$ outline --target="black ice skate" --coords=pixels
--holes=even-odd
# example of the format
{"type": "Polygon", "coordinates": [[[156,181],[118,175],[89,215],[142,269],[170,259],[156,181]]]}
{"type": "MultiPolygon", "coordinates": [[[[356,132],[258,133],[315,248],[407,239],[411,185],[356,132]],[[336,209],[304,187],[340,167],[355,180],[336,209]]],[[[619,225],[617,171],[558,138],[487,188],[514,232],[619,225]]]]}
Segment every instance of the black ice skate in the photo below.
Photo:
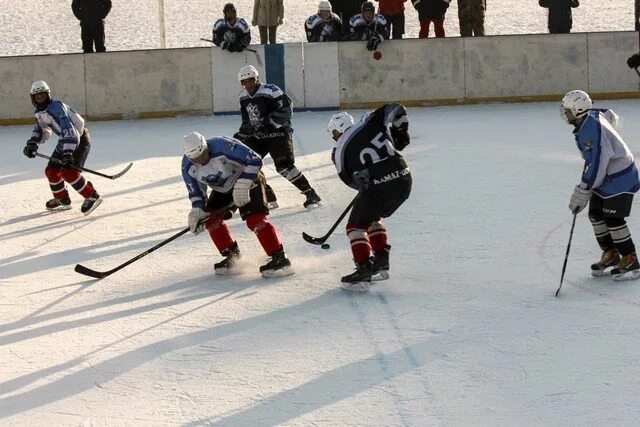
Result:
{"type": "Polygon", "coordinates": [[[95,190],[90,197],[85,198],[80,210],[85,216],[90,214],[92,212],[101,204],[103,200],[95,190]]]}
{"type": "Polygon", "coordinates": [[[591,264],[592,276],[597,277],[601,277],[607,275],[608,273],[606,270],[610,267],[614,267],[619,263],[620,259],[619,253],[615,249],[611,249],[603,252],[600,260],[592,265],[591,264]]]}
{"type": "Polygon", "coordinates": [[[45,206],[47,210],[52,211],[58,211],[67,210],[71,209],[71,201],[68,195],[60,199],[54,198],[46,202],[45,206]]]}
{"type": "Polygon", "coordinates": [[[263,277],[267,278],[276,277],[283,277],[295,274],[290,261],[287,257],[285,253],[283,248],[281,247],[277,252],[273,253],[271,260],[264,265],[260,267],[260,271],[263,277]]]}
{"type": "Polygon", "coordinates": [[[373,272],[371,264],[369,262],[365,263],[356,263],[356,270],[352,273],[341,278],[342,285],[341,288],[348,291],[363,292],[367,291],[370,287],[373,279],[373,272]]]}
{"type": "Polygon", "coordinates": [[[321,206],[321,199],[317,194],[314,189],[311,188],[307,190],[302,193],[306,196],[306,199],[303,205],[306,209],[311,210],[317,208],[321,206]]]}
{"type": "Polygon", "coordinates": [[[216,275],[231,275],[239,273],[238,263],[240,256],[240,252],[238,247],[237,242],[233,242],[228,248],[221,253],[225,258],[225,259],[218,263],[214,264],[214,271],[216,275]]]}
{"type": "Polygon", "coordinates": [[[372,280],[376,281],[381,280],[386,280],[390,277],[389,272],[390,267],[389,264],[389,254],[391,247],[390,245],[386,245],[382,252],[375,252],[371,258],[372,264],[372,274],[373,272],[372,280]]]}
{"type": "Polygon", "coordinates": [[[611,270],[611,274],[615,281],[634,280],[640,278],[640,264],[638,261],[637,256],[635,252],[622,257],[616,267],[611,270]]]}

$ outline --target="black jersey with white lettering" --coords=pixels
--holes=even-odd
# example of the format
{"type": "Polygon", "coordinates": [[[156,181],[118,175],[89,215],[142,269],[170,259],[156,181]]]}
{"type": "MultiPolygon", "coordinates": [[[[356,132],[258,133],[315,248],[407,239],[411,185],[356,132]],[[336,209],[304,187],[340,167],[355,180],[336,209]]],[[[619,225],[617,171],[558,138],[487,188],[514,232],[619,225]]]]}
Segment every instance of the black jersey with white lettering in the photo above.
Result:
{"type": "Polygon", "coordinates": [[[221,46],[223,42],[226,42],[232,46],[232,50],[239,52],[248,47],[251,41],[250,29],[248,24],[245,19],[239,17],[233,25],[224,19],[220,19],[216,21],[213,27],[213,41],[216,46],[221,46]]]}
{"type": "Polygon", "coordinates": [[[243,88],[239,98],[242,118],[242,122],[239,133],[247,135],[274,133],[289,134],[292,130],[290,122],[292,114],[292,106],[290,98],[276,85],[260,83],[255,93],[251,95],[243,88]]]}
{"type": "Polygon", "coordinates": [[[372,20],[367,22],[361,13],[352,17],[349,24],[350,26],[350,33],[349,38],[352,40],[360,40],[365,41],[370,39],[375,34],[381,35],[385,39],[389,39],[389,29],[387,20],[382,14],[375,14],[372,20]]]}
{"type": "Polygon", "coordinates": [[[342,182],[355,189],[359,189],[353,179],[354,173],[367,169],[370,183],[375,185],[391,181],[410,173],[405,161],[398,151],[403,149],[409,143],[408,128],[408,120],[405,107],[400,104],[394,103],[385,105],[372,112],[366,113],[360,121],[345,131],[337,141],[337,145],[332,154],[332,158],[342,182]]]}
{"type": "Polygon", "coordinates": [[[317,42],[338,41],[342,39],[342,22],[338,16],[333,12],[328,20],[323,19],[319,14],[313,15],[306,20],[305,27],[308,42],[317,42]]]}

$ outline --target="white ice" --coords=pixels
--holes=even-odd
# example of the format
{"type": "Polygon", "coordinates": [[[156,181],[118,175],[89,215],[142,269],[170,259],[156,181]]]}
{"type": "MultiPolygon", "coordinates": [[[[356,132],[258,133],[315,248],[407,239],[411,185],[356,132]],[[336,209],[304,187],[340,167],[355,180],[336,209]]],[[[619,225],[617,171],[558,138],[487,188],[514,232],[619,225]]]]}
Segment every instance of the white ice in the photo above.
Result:
{"type": "MultiPolygon", "coordinates": [[[[330,113],[297,113],[295,117],[297,162],[324,199],[326,207],[309,213],[302,210],[303,197],[268,164],[265,170],[280,198],[282,207],[271,214],[298,274],[284,279],[261,279],[256,268],[265,258],[255,238],[237,218],[229,222],[246,258],[246,271],[241,277],[215,277],[212,266],[219,258],[207,235],[187,235],[102,281],[91,280],[72,271],[77,262],[98,270],[112,268],[185,227],[190,206],[178,171],[182,136],[193,129],[206,135],[231,134],[238,126],[238,116],[225,117],[89,123],[94,143],[87,167],[114,172],[134,160],[132,171],[115,181],[91,177],[106,201],[86,219],[79,214],[80,197],[72,192],[74,210],[51,214],[42,209],[50,196],[41,159],[27,160],[21,152],[30,127],[0,127],[0,425],[407,425],[565,425],[638,424],[640,420],[640,283],[590,278],[589,266],[600,254],[585,214],[579,215],[562,296],[555,298],[570,227],[569,197],[583,167],[569,127],[560,120],[557,103],[409,109],[413,142],[404,153],[415,177],[412,197],[387,223],[390,235],[392,278],[374,285],[368,294],[350,295],[339,289],[339,277],[352,269],[348,241],[341,226],[331,239],[328,252],[303,241],[300,233],[323,234],[354,195],[336,177],[329,155],[330,142],[324,130],[330,113]]],[[[640,147],[640,101],[599,102],[614,109],[621,115],[622,135],[637,154],[640,147]]],[[[634,237],[640,238],[637,209],[628,221],[634,237]]]]}

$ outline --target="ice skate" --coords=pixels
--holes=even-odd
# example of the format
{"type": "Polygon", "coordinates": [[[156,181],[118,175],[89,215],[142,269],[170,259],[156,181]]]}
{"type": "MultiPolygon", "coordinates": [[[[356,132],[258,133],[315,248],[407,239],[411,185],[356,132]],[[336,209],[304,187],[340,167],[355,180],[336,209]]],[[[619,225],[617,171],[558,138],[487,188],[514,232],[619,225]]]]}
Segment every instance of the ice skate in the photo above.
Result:
{"type": "Polygon", "coordinates": [[[90,214],[92,212],[101,204],[103,200],[95,190],[94,190],[93,194],[85,199],[82,205],[80,210],[85,216],[90,214]]]}
{"type": "Polygon", "coordinates": [[[311,188],[307,190],[302,193],[306,196],[306,199],[303,205],[306,209],[311,210],[315,209],[321,206],[322,206],[321,199],[317,194],[314,189],[311,188]]]}
{"type": "Polygon", "coordinates": [[[375,252],[371,258],[372,264],[372,280],[375,281],[387,280],[390,277],[389,272],[389,254],[391,246],[387,244],[381,252],[375,252]]]}
{"type": "Polygon", "coordinates": [[[620,257],[616,249],[612,249],[603,252],[600,260],[597,262],[591,265],[591,272],[592,276],[597,277],[601,277],[606,275],[610,272],[607,271],[608,268],[616,266],[620,260],[620,257]]]}
{"type": "Polygon", "coordinates": [[[635,280],[640,278],[640,264],[637,259],[637,256],[635,252],[622,257],[616,267],[611,270],[611,274],[615,281],[635,280]]]}
{"type": "Polygon", "coordinates": [[[214,264],[214,271],[216,275],[231,275],[239,273],[238,262],[240,258],[240,252],[237,243],[233,242],[231,246],[221,253],[225,258],[220,262],[214,264]]]}
{"type": "Polygon", "coordinates": [[[356,263],[356,268],[354,272],[341,278],[342,283],[341,288],[348,291],[361,292],[367,291],[371,286],[373,278],[373,272],[371,264],[367,262],[368,263],[356,263]]]}
{"type": "Polygon", "coordinates": [[[67,210],[71,209],[71,201],[68,195],[60,199],[53,198],[46,202],[45,206],[47,210],[52,211],[60,211],[67,210]]]}
{"type": "Polygon", "coordinates": [[[266,278],[277,277],[283,277],[295,274],[290,261],[287,257],[282,247],[278,251],[273,254],[271,260],[264,265],[260,267],[260,271],[262,276],[266,278]]]}

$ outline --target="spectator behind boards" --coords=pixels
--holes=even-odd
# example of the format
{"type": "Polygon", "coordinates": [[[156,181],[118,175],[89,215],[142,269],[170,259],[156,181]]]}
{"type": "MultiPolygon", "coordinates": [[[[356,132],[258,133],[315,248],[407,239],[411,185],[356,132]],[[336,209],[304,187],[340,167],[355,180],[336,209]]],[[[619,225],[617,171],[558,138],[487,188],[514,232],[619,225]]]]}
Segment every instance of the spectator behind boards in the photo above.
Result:
{"type": "Polygon", "coordinates": [[[549,33],[553,34],[562,33],[570,33],[572,26],[572,13],[571,9],[579,6],[579,0],[539,0],[539,5],[549,9],[548,18],[548,25],[549,33]]]}
{"type": "Polygon", "coordinates": [[[84,53],[93,53],[94,43],[96,52],[105,52],[105,37],[104,20],[110,11],[112,6],[111,0],[72,0],[72,10],[77,19],[80,20],[82,45],[84,53]]]}
{"type": "Polygon", "coordinates": [[[366,46],[368,50],[373,51],[377,50],[379,44],[381,44],[384,40],[389,38],[389,31],[386,19],[383,15],[375,13],[375,8],[372,2],[367,1],[362,6],[362,13],[358,15],[353,16],[350,21],[350,40],[358,40],[367,41],[366,46]]]}
{"type": "Polygon", "coordinates": [[[405,8],[404,4],[407,0],[374,0],[379,2],[379,13],[384,15],[390,28],[391,38],[396,39],[402,39],[405,32],[405,14],[404,12],[405,8]]]}
{"type": "Polygon", "coordinates": [[[428,38],[430,25],[433,21],[435,36],[439,38],[445,37],[444,22],[446,10],[448,9],[450,0],[413,0],[413,4],[417,11],[418,11],[420,26],[419,38],[428,38]]]}
{"type": "Polygon", "coordinates": [[[329,0],[332,6],[332,11],[339,16],[343,24],[343,36],[349,36],[349,23],[352,17],[360,13],[361,11],[361,7],[365,0],[329,0]]]}
{"type": "Polygon", "coordinates": [[[235,7],[232,3],[227,3],[223,9],[224,18],[216,21],[213,27],[213,40],[214,44],[230,52],[241,52],[248,47],[251,41],[250,28],[246,21],[242,18],[237,18],[237,11],[235,7]]]}
{"type": "Polygon", "coordinates": [[[480,36],[485,36],[484,22],[486,7],[486,0],[458,0],[458,12],[461,37],[480,36]]]}
{"type": "Polygon", "coordinates": [[[261,44],[267,44],[267,41],[272,44],[276,44],[276,31],[278,26],[283,24],[284,12],[283,0],[254,0],[254,9],[252,23],[253,26],[258,26],[260,34],[261,44]]]}
{"type": "Polygon", "coordinates": [[[309,17],[305,24],[305,29],[308,42],[338,41],[342,39],[342,22],[338,16],[332,12],[332,7],[329,1],[324,0],[319,2],[318,13],[309,17]]]}

